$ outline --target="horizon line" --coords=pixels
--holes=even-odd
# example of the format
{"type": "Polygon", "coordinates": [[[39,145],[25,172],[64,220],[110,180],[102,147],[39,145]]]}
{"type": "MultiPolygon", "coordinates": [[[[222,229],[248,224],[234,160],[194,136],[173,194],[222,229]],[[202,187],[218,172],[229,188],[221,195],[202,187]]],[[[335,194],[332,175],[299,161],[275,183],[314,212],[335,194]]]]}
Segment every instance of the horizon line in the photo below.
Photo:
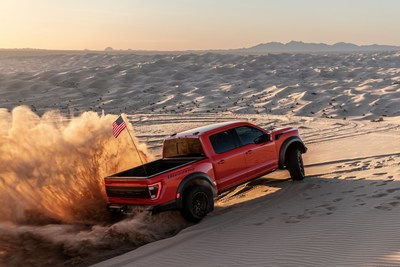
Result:
{"type": "Polygon", "coordinates": [[[108,46],[103,49],[91,49],[87,48],[79,49],[46,48],[24,47],[13,47],[15,48],[5,47],[7,48],[0,47],[0,50],[23,50],[28,51],[26,50],[39,51],[79,51],[102,52],[134,51],[147,52],[187,52],[194,51],[192,52],[211,51],[227,51],[234,50],[249,49],[260,45],[273,44],[273,43],[278,44],[287,45],[291,43],[296,43],[324,45],[333,46],[337,44],[342,44],[355,45],[359,47],[370,46],[379,46],[400,47],[400,45],[386,44],[372,43],[374,44],[358,44],[349,42],[341,41],[333,43],[315,42],[308,42],[292,40],[292,41],[286,43],[284,42],[274,41],[259,43],[248,47],[230,48],[219,48],[197,49],[191,49],[171,50],[165,49],[167,50],[145,49],[135,49],[131,48],[121,49],[115,48],[108,46]]]}

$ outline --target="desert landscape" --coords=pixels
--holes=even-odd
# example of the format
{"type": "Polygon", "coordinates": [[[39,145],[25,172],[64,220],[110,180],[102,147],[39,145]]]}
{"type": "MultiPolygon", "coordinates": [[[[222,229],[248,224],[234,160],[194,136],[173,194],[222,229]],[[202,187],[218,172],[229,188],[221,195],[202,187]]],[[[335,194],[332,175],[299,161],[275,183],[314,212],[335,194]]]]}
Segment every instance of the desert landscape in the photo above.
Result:
{"type": "Polygon", "coordinates": [[[201,266],[400,266],[399,210],[400,199],[400,52],[309,53],[253,55],[249,54],[195,53],[146,54],[122,52],[68,52],[4,51],[0,56],[0,266],[150,266],[201,266]],[[183,220],[177,211],[152,215],[138,208],[134,214],[118,222],[111,221],[105,208],[107,203],[102,180],[106,175],[140,164],[138,155],[125,131],[116,140],[112,135],[112,123],[119,114],[124,114],[140,152],[146,161],[159,158],[163,138],[172,133],[216,122],[246,120],[268,129],[297,127],[309,150],[304,156],[306,179],[300,182],[292,182],[287,171],[274,172],[222,193],[216,201],[216,209],[199,224],[193,225],[183,220]]]}

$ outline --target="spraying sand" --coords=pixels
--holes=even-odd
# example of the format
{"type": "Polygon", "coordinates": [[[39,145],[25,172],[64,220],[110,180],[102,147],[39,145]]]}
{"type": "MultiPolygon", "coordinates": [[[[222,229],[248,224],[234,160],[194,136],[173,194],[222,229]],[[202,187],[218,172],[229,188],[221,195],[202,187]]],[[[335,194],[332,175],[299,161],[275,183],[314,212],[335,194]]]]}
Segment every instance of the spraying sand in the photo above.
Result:
{"type": "MultiPolygon", "coordinates": [[[[93,112],[86,112],[77,117],[67,118],[56,112],[47,112],[42,116],[38,116],[26,107],[16,107],[11,113],[3,109],[0,113],[0,185],[0,262],[9,266],[18,265],[41,266],[80,264],[84,258],[103,258],[110,254],[114,255],[141,245],[174,234],[186,225],[183,220],[171,213],[153,217],[146,212],[137,212],[123,221],[113,224],[105,207],[107,203],[102,178],[107,175],[140,164],[140,160],[134,150],[129,137],[121,135],[117,140],[111,135],[112,123],[117,116],[113,115],[100,116],[93,112]],[[101,250],[105,252],[98,255],[101,250]]],[[[134,138],[142,157],[146,161],[152,157],[148,155],[145,145],[141,144],[134,138]]]]}

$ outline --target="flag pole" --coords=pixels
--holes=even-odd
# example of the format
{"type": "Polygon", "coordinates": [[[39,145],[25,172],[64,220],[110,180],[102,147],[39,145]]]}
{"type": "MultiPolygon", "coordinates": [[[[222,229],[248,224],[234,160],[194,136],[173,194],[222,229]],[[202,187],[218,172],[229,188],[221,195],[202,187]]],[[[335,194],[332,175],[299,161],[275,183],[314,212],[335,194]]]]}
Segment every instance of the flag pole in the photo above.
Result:
{"type": "Polygon", "coordinates": [[[130,133],[128,125],[127,125],[126,129],[132,142],[137,153],[139,157],[141,164],[143,167],[144,172],[147,177],[148,175],[146,169],[144,165],[144,163],[140,154],[139,150],[138,150],[136,145],[131,134],[130,133]]]}

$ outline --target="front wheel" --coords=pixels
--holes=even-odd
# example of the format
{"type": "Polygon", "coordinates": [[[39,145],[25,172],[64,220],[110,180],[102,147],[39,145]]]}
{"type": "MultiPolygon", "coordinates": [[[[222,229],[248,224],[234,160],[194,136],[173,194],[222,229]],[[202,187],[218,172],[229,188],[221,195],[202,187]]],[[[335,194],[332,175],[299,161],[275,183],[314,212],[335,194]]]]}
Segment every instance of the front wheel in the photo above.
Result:
{"type": "Polygon", "coordinates": [[[291,177],[293,181],[297,181],[302,180],[305,178],[305,173],[304,168],[301,151],[299,149],[295,148],[288,151],[286,158],[286,165],[291,177]]]}
{"type": "Polygon", "coordinates": [[[212,210],[214,206],[213,194],[209,187],[201,186],[194,186],[185,191],[183,198],[182,207],[180,211],[183,217],[187,220],[195,223],[199,222],[206,216],[208,212],[212,210]]]}

